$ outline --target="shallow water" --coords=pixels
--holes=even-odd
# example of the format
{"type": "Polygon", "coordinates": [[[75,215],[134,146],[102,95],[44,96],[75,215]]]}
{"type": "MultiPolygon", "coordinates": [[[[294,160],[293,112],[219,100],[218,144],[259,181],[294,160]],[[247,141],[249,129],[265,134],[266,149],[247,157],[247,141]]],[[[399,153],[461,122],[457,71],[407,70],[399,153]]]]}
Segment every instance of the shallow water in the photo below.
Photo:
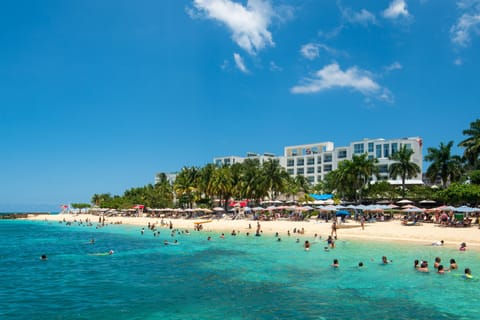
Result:
{"type": "Polygon", "coordinates": [[[141,235],[139,226],[112,225],[99,229],[82,226],[67,226],[57,223],[18,221],[0,221],[0,318],[7,319],[273,319],[372,319],[478,319],[477,299],[480,283],[477,279],[465,280],[461,275],[465,267],[470,267],[474,275],[479,274],[479,253],[472,251],[460,252],[449,248],[379,242],[337,241],[337,247],[329,252],[324,251],[325,242],[314,243],[309,253],[303,250],[302,241],[296,244],[295,237],[283,236],[280,243],[272,236],[253,237],[242,234],[221,239],[217,233],[200,233],[191,231],[191,235],[179,234],[172,238],[168,229],[161,229],[160,237],[154,237],[150,230],[141,235]],[[445,263],[452,257],[458,261],[460,270],[443,275],[418,273],[413,268],[413,259],[427,259],[433,267],[434,256],[440,256],[445,263]],[[394,261],[387,265],[380,265],[382,254],[394,261]],[[334,258],[340,259],[340,268],[334,269],[330,266],[334,258]],[[180,241],[177,246],[163,244],[164,239],[180,241]],[[48,255],[48,261],[40,261],[39,256],[44,253],[48,255]],[[112,249],[116,251],[114,255],[94,255],[105,253],[112,249]],[[362,270],[356,267],[360,260],[366,265],[362,270]],[[95,238],[95,244],[89,244],[90,238],[95,238]],[[210,234],[212,241],[205,240],[210,234]]]}

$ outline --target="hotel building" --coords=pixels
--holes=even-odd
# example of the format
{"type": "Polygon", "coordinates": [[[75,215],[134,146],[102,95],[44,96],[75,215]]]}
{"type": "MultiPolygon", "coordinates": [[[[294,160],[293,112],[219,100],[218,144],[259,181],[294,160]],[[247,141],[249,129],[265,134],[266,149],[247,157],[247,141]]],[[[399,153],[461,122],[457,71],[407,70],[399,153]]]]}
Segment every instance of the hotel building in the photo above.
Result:
{"type": "MultiPolygon", "coordinates": [[[[411,161],[417,164],[422,172],[422,166],[423,161],[422,150],[422,139],[418,137],[410,137],[412,138],[387,139],[367,139],[351,142],[349,146],[341,147],[335,147],[333,142],[324,142],[284,147],[284,156],[278,156],[268,153],[264,154],[248,153],[246,157],[232,156],[214,158],[215,165],[231,165],[235,163],[240,163],[249,158],[257,159],[262,163],[271,159],[278,159],[281,166],[285,168],[289,175],[293,177],[300,175],[305,176],[311,184],[316,184],[323,180],[326,174],[337,169],[340,162],[346,160],[351,160],[354,155],[361,155],[366,153],[370,159],[378,159],[379,180],[385,180],[392,184],[401,184],[401,176],[394,179],[389,179],[389,166],[395,162],[388,158],[404,146],[413,150],[411,161]]],[[[406,184],[423,184],[422,179],[422,173],[415,177],[406,181],[406,184]]],[[[374,176],[373,181],[378,180],[374,176]]]]}

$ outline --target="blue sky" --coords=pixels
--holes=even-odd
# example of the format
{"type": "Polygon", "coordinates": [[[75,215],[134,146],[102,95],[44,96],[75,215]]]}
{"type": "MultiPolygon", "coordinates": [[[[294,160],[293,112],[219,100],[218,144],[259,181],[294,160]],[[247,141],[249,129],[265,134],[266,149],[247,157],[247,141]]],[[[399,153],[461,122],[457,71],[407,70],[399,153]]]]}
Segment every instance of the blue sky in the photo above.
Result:
{"type": "Polygon", "coordinates": [[[126,189],[152,183],[156,172],[174,172],[185,166],[203,166],[217,156],[270,152],[281,155],[284,146],[332,140],[338,147],[363,138],[391,138],[418,136],[423,137],[424,149],[452,140],[457,143],[463,139],[462,133],[479,115],[480,0],[341,0],[269,1],[255,0],[75,1],[46,1],[10,1],[2,4],[0,66],[0,149],[0,211],[15,207],[41,208],[74,202],[89,202],[94,193],[122,194],[126,189]]]}

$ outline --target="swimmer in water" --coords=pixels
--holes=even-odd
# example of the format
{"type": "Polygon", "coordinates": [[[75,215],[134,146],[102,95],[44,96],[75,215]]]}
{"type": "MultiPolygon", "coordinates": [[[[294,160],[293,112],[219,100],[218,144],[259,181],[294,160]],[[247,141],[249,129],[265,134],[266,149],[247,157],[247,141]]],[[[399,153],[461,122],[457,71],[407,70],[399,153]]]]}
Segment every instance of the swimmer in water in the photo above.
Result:
{"type": "Polygon", "coordinates": [[[464,271],[464,278],[469,279],[471,279],[473,276],[472,277],[470,268],[466,268],[464,271]]]}
{"type": "Polygon", "coordinates": [[[42,261],[48,260],[47,255],[43,254],[42,254],[40,258],[40,260],[44,260],[42,261]]]}
{"type": "Polygon", "coordinates": [[[308,240],[306,240],[304,244],[304,247],[305,251],[309,251],[310,249],[310,244],[308,240]]]}

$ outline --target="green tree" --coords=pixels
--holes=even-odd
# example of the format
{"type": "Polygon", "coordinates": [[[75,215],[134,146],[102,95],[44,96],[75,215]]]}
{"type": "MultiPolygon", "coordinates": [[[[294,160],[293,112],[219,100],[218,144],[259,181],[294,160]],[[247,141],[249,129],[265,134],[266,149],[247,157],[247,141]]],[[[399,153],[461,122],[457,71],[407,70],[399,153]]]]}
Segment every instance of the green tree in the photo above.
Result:
{"type": "Polygon", "coordinates": [[[330,189],[335,191],[339,194],[341,198],[346,198],[360,202],[363,198],[363,193],[369,185],[372,179],[372,177],[378,175],[377,159],[369,159],[367,154],[360,155],[354,155],[351,160],[345,160],[340,162],[337,169],[327,174],[325,186],[327,190],[330,189]]]}
{"type": "Polygon", "coordinates": [[[229,200],[233,194],[234,184],[233,172],[229,166],[224,166],[222,167],[216,168],[212,175],[210,182],[208,187],[215,196],[222,201],[224,206],[225,210],[227,210],[229,200]]]}
{"type": "Polygon", "coordinates": [[[431,163],[426,172],[428,178],[433,182],[437,180],[437,178],[441,179],[442,188],[446,188],[448,184],[452,182],[459,181],[462,176],[463,171],[461,157],[455,155],[451,156],[451,149],[453,145],[453,141],[451,141],[446,144],[440,143],[439,149],[431,147],[427,149],[428,154],[425,156],[425,160],[431,163]]]}
{"type": "Polygon", "coordinates": [[[463,130],[463,134],[469,137],[459,143],[459,147],[465,148],[464,152],[464,156],[467,160],[472,169],[478,169],[480,162],[479,158],[480,154],[480,119],[478,119],[471,123],[470,124],[470,129],[463,130]]]}
{"type": "Polygon", "coordinates": [[[390,178],[395,179],[400,175],[402,182],[402,197],[405,197],[405,192],[406,188],[405,183],[406,179],[410,179],[416,176],[421,173],[420,167],[415,163],[410,160],[414,152],[413,150],[408,148],[405,144],[396,152],[390,157],[390,160],[396,161],[390,165],[389,170],[389,174],[390,178]]]}
{"type": "Polygon", "coordinates": [[[261,184],[265,189],[263,190],[268,190],[268,194],[270,199],[275,200],[280,193],[286,191],[287,182],[289,178],[288,174],[284,168],[279,165],[279,160],[275,159],[269,159],[268,161],[264,162],[261,175],[262,179],[261,184]]]}
{"type": "Polygon", "coordinates": [[[194,202],[198,195],[198,181],[199,171],[197,167],[183,167],[177,176],[174,183],[174,190],[181,205],[185,205],[189,208],[192,208],[194,202]]]}

